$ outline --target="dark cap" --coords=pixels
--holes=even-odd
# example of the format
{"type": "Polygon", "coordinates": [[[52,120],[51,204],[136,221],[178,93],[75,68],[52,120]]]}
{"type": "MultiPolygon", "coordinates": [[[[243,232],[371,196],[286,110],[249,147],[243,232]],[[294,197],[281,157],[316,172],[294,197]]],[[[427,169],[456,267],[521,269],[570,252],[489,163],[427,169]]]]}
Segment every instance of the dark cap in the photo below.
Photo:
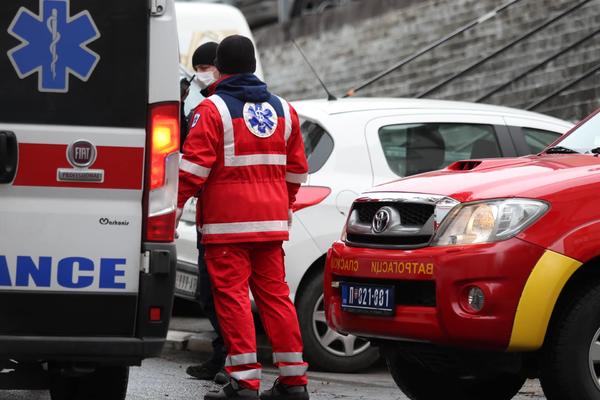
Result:
{"type": "Polygon", "coordinates": [[[216,57],[218,44],[215,42],[207,42],[198,47],[193,54],[192,59],[192,66],[195,67],[199,65],[215,65],[215,59],[216,57]]]}
{"type": "Polygon", "coordinates": [[[254,46],[251,40],[246,37],[239,35],[232,35],[224,39],[219,45],[217,49],[217,56],[215,61],[215,65],[222,74],[231,74],[254,73],[256,69],[256,62],[254,46]]]}

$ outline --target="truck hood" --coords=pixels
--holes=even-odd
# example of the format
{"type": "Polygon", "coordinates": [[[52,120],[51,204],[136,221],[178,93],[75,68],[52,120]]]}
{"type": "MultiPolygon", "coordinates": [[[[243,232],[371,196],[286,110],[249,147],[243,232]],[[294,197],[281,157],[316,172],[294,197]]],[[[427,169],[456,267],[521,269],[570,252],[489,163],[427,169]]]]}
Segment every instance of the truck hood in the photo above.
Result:
{"type": "Polygon", "coordinates": [[[600,158],[591,155],[573,154],[545,154],[523,157],[459,161],[442,170],[427,173],[405,178],[373,188],[370,192],[400,192],[442,195],[450,197],[462,202],[498,198],[521,197],[543,199],[549,199],[562,191],[589,184],[592,180],[600,183],[600,158]]]}

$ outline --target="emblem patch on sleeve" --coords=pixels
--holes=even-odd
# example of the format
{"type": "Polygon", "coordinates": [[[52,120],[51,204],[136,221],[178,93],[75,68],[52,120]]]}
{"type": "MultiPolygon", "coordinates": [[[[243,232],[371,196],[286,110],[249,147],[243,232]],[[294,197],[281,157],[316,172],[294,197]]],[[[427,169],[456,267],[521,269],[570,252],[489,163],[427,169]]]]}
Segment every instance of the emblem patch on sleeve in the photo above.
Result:
{"type": "Polygon", "coordinates": [[[193,120],[191,126],[193,129],[196,126],[200,118],[200,113],[196,113],[193,118],[193,120]]]}
{"type": "Polygon", "coordinates": [[[269,103],[266,102],[262,103],[245,103],[243,111],[243,118],[248,129],[256,136],[260,138],[267,138],[273,135],[277,127],[278,123],[277,115],[274,108],[269,103]]]}

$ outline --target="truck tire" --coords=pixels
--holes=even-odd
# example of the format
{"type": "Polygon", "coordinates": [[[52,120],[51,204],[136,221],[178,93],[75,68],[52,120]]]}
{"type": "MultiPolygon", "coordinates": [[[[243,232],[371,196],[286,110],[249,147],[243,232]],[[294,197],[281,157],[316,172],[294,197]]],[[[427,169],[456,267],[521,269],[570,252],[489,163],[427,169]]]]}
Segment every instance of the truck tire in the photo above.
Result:
{"type": "Polygon", "coordinates": [[[312,369],[333,372],[340,372],[347,373],[354,372],[368,368],[379,359],[379,351],[368,342],[351,335],[344,335],[336,332],[327,326],[325,319],[323,300],[323,271],[313,275],[303,289],[296,304],[299,322],[304,344],[304,357],[312,369]]]}
{"type": "Polygon", "coordinates": [[[80,376],[71,376],[55,373],[51,374],[50,395],[52,400],[124,400],[127,392],[129,373],[129,367],[99,367],[94,372],[80,376]]]}
{"type": "Polygon", "coordinates": [[[543,359],[540,375],[540,379],[543,390],[548,400],[596,400],[600,398],[600,341],[600,282],[595,284],[576,290],[576,296],[572,296],[553,319],[543,350],[543,359]]]}
{"type": "Polygon", "coordinates": [[[520,390],[526,379],[516,374],[499,373],[495,376],[461,378],[448,372],[443,373],[434,371],[415,360],[407,360],[394,352],[386,353],[386,361],[390,372],[395,382],[405,395],[414,400],[432,400],[449,399],[472,400],[508,400],[513,398],[520,390]]]}

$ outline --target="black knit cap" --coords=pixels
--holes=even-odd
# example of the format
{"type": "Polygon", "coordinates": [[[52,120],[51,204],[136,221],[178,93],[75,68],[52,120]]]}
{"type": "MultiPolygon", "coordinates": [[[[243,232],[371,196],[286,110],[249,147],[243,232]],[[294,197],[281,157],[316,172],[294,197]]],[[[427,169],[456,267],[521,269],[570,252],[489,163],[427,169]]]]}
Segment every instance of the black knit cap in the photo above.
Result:
{"type": "Polygon", "coordinates": [[[256,62],[254,46],[249,38],[239,35],[232,35],[224,39],[219,45],[217,49],[217,56],[215,61],[215,65],[222,74],[231,74],[254,73],[256,69],[256,62]]]}
{"type": "Polygon", "coordinates": [[[198,47],[193,54],[192,59],[192,66],[195,67],[199,65],[215,65],[215,61],[217,50],[218,44],[215,42],[207,42],[198,47]]]}

